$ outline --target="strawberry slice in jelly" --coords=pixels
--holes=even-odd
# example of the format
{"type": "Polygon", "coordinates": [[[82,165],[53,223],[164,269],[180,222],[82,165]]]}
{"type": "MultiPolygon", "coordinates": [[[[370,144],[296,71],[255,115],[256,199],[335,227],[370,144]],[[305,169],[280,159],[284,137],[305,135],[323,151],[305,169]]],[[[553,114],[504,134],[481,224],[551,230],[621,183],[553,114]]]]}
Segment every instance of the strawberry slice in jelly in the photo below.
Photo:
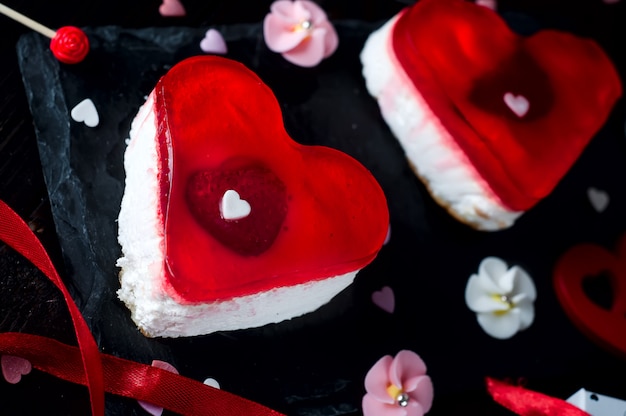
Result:
{"type": "Polygon", "coordinates": [[[243,255],[260,255],[271,246],[279,231],[287,213],[287,195],[285,186],[271,170],[253,162],[233,163],[228,160],[230,167],[222,167],[212,171],[198,171],[189,178],[186,195],[190,210],[200,225],[226,246],[243,255]],[[231,218],[223,212],[223,201],[229,191],[235,191],[240,204],[245,204],[247,210],[240,216],[231,218]]]}

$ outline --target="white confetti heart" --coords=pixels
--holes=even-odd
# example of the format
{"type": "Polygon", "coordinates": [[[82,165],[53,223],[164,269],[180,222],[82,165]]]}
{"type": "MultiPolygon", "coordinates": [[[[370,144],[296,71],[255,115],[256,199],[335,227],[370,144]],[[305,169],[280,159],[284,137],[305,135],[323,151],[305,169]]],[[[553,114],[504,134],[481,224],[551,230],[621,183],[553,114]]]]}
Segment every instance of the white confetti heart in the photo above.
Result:
{"type": "Polygon", "coordinates": [[[600,213],[604,211],[608,207],[610,200],[608,193],[593,187],[590,187],[587,191],[587,195],[591,204],[596,211],[600,213]]]}
{"type": "Polygon", "coordinates": [[[203,381],[203,384],[213,387],[217,389],[220,389],[220,385],[218,381],[212,378],[208,378],[203,381]]]}
{"type": "Polygon", "coordinates": [[[77,122],[83,122],[89,127],[96,127],[99,123],[99,116],[95,106],[91,99],[87,98],[79,103],[72,109],[70,114],[73,120],[77,122]]]}
{"type": "Polygon", "coordinates": [[[227,190],[224,194],[221,201],[220,208],[221,215],[224,220],[235,220],[243,218],[249,215],[251,211],[251,208],[248,202],[240,198],[239,192],[232,190],[227,190]]]}
{"type": "Polygon", "coordinates": [[[527,114],[530,105],[528,101],[524,96],[520,95],[515,95],[510,92],[505,93],[503,98],[505,103],[511,110],[514,113],[520,118],[527,114]]]}
{"type": "Polygon", "coordinates": [[[200,43],[200,48],[206,53],[223,54],[227,54],[227,46],[225,41],[221,34],[217,30],[213,29],[209,29],[200,43]]]}

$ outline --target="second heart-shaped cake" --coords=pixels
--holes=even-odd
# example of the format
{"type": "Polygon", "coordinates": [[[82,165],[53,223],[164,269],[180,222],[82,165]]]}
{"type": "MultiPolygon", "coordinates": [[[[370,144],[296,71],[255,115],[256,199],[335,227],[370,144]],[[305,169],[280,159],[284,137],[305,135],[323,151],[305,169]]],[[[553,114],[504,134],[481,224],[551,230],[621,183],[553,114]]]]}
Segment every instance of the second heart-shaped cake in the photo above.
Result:
{"type": "Polygon", "coordinates": [[[515,34],[494,10],[462,0],[422,0],[401,12],[369,37],[361,55],[368,90],[378,101],[383,117],[404,149],[407,158],[434,198],[458,219],[480,230],[496,230],[510,227],[518,217],[551,192],[605,122],[622,91],[621,81],[610,60],[594,41],[556,30],[542,30],[530,36],[515,34]]]}
{"type": "Polygon", "coordinates": [[[298,145],[285,131],[280,108],[272,92],[255,74],[239,63],[215,56],[189,58],[176,65],[161,79],[133,121],[125,157],[126,186],[119,217],[119,239],[122,249],[119,297],[127,304],[138,327],[145,335],[175,337],[254,327],[287,319],[309,312],[324,304],[352,282],[357,272],[373,260],[382,246],[388,230],[388,211],[384,193],[371,173],[352,157],[330,147],[298,145]]]}

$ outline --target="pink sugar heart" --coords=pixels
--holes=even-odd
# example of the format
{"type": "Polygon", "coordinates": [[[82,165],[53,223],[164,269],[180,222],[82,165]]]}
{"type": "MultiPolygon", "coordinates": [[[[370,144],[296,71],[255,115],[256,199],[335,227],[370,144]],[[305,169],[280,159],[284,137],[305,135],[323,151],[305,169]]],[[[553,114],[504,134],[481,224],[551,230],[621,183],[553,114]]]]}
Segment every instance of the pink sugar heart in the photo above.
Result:
{"type": "Polygon", "coordinates": [[[21,379],[22,375],[28,375],[32,369],[31,363],[27,360],[19,357],[8,355],[2,355],[0,358],[0,365],[2,369],[2,373],[5,379],[9,383],[14,384],[18,383],[21,379]]]}
{"type": "Polygon", "coordinates": [[[372,292],[372,299],[373,303],[385,311],[389,313],[393,313],[395,309],[395,296],[393,290],[388,286],[384,286],[378,291],[372,292]]]}
{"type": "Polygon", "coordinates": [[[163,2],[159,8],[159,11],[162,16],[169,17],[180,17],[186,15],[186,11],[183,5],[177,0],[163,0],[163,2]]]}
{"type": "Polygon", "coordinates": [[[479,5],[489,8],[493,10],[496,10],[497,6],[497,0],[476,0],[476,4],[479,5]]]}
{"type": "Polygon", "coordinates": [[[223,54],[227,54],[227,46],[225,41],[223,37],[220,32],[214,29],[209,29],[200,43],[200,48],[206,53],[223,54]]]}
{"type": "MultiPolygon", "coordinates": [[[[138,400],[139,405],[145,410],[149,413],[154,416],[158,416],[162,415],[164,409],[161,407],[148,402],[138,400]]],[[[164,361],[157,360],[153,360],[151,365],[154,367],[171,372],[175,374],[179,374],[176,368],[170,364],[164,361]]]]}

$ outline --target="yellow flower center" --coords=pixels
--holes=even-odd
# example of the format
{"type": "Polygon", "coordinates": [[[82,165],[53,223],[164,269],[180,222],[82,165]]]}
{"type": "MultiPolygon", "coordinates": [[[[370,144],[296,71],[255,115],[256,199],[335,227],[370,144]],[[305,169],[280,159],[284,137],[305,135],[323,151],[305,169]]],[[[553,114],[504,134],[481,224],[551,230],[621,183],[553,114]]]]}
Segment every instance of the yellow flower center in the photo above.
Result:
{"type": "Polygon", "coordinates": [[[307,31],[312,29],[313,28],[313,24],[311,20],[302,20],[297,24],[293,27],[292,31],[297,32],[305,30],[307,31]]]}
{"type": "Polygon", "coordinates": [[[508,295],[496,294],[492,294],[491,298],[500,303],[505,305],[507,309],[501,310],[499,310],[492,312],[496,315],[503,315],[507,313],[512,309],[516,306],[515,305],[508,295]]]}
{"type": "Polygon", "coordinates": [[[390,384],[386,390],[392,399],[393,398],[397,405],[401,407],[405,407],[408,405],[409,397],[407,393],[393,384],[390,384]]]}

